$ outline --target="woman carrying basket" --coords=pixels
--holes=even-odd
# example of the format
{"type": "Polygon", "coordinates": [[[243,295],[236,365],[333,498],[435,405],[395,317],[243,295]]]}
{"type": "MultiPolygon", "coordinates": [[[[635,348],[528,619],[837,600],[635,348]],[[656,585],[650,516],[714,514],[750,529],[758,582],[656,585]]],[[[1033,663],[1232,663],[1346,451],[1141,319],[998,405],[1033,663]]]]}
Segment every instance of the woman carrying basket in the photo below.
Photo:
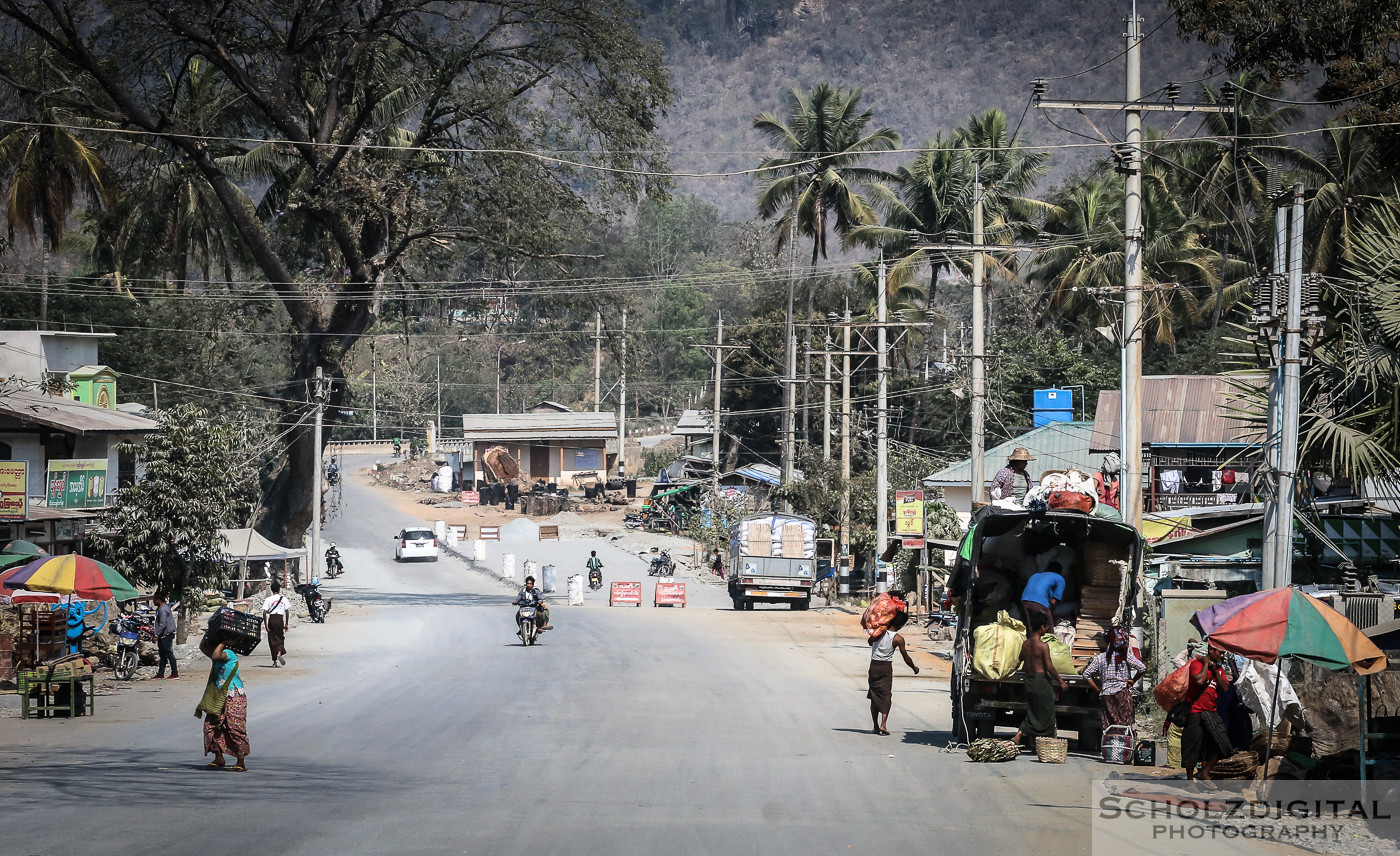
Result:
{"type": "Polygon", "coordinates": [[[225,755],[233,755],[236,763],[227,769],[240,772],[246,770],[245,759],[251,752],[246,728],[247,702],[242,679],[238,674],[239,660],[237,653],[220,643],[211,648],[207,639],[200,647],[213,661],[209,685],[197,711],[205,714],[203,729],[205,755],[213,754],[215,759],[206,765],[206,769],[218,769],[227,767],[225,755]]]}

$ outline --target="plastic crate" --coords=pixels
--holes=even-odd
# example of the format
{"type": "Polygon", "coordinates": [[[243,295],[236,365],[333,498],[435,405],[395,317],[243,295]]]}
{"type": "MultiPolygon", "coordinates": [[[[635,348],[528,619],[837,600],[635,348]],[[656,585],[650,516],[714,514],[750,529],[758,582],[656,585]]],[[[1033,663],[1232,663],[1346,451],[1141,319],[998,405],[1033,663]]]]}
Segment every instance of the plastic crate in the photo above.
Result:
{"type": "Polygon", "coordinates": [[[221,643],[243,656],[250,655],[261,641],[262,617],[240,612],[225,606],[218,608],[210,619],[206,636],[216,644],[221,643]]]}

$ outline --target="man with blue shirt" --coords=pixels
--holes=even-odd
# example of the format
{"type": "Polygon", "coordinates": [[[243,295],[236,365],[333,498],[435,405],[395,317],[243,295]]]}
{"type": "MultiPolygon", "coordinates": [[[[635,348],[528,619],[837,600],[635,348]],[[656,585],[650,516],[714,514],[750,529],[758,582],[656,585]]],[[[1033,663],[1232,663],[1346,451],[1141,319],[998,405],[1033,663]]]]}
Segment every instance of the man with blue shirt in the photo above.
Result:
{"type": "Polygon", "coordinates": [[[1058,567],[1058,563],[1051,563],[1050,570],[1032,575],[1027,582],[1021,598],[1021,608],[1023,620],[1027,627],[1039,626],[1038,618],[1047,626],[1053,626],[1052,609],[1063,598],[1065,586],[1065,578],[1053,569],[1058,567]]]}

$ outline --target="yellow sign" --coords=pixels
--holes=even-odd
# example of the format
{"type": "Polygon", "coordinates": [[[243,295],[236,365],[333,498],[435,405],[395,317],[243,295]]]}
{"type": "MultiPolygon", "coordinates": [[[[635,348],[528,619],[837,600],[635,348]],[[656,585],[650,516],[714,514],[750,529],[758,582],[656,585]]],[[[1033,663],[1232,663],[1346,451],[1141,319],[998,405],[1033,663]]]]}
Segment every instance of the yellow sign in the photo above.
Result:
{"type": "Polygon", "coordinates": [[[924,495],[922,491],[896,491],[895,498],[895,535],[900,536],[920,537],[924,535],[924,495]]]}
{"type": "Polygon", "coordinates": [[[11,522],[21,522],[27,519],[27,461],[0,461],[0,521],[11,522]]]}

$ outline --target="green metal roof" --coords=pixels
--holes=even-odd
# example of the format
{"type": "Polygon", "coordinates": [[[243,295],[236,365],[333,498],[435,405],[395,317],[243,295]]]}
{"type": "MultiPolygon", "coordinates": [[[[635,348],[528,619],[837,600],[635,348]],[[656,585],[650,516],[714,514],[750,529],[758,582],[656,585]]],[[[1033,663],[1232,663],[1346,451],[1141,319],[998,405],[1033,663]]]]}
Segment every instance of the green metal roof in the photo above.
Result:
{"type": "MultiPolygon", "coordinates": [[[[1061,470],[1073,468],[1087,474],[1100,470],[1103,454],[1089,454],[1089,441],[1095,424],[1090,421],[1070,422],[1054,422],[988,449],[984,454],[984,471],[988,482],[1005,464],[1007,458],[1016,447],[1026,447],[1036,460],[1028,464],[1028,471],[1034,480],[1044,470],[1061,470]]],[[[971,484],[971,461],[970,457],[926,477],[923,483],[932,485],[971,484]]]]}

